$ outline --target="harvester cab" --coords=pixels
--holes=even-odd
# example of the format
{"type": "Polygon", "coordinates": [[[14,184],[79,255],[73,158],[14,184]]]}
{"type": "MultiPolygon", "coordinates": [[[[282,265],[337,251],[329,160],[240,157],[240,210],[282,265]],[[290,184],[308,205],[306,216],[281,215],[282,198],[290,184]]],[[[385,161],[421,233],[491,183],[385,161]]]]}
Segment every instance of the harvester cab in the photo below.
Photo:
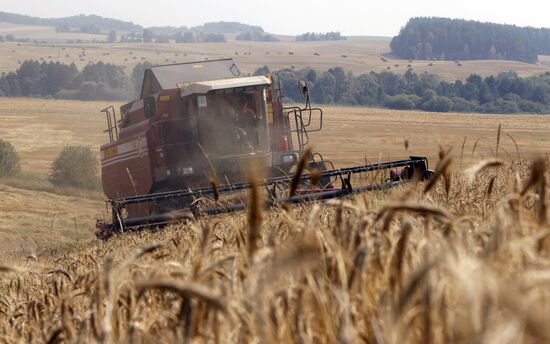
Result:
{"type": "Polygon", "coordinates": [[[101,237],[120,231],[148,226],[158,226],[192,216],[239,210],[246,206],[241,198],[229,196],[249,188],[250,169],[265,171],[261,183],[267,191],[267,204],[274,205],[284,202],[298,202],[336,197],[379,186],[365,185],[356,188],[352,187],[352,181],[358,174],[398,167],[408,172],[384,178],[384,187],[409,179],[415,171],[425,176],[427,169],[427,159],[415,158],[394,162],[337,169],[323,159],[319,153],[303,155],[311,132],[322,130],[324,113],[318,108],[312,108],[306,82],[300,81],[299,88],[306,106],[284,106],[280,84],[274,76],[243,76],[232,59],[154,66],[145,71],[140,99],[121,106],[119,119],[113,106],[105,109],[109,142],[101,147],[102,185],[113,215],[110,221],[97,221],[101,237]],[[301,187],[298,191],[285,192],[293,178],[301,187]],[[300,162],[299,175],[292,176],[293,170],[300,162]],[[303,170],[315,171],[314,175],[303,174],[303,170]]]}

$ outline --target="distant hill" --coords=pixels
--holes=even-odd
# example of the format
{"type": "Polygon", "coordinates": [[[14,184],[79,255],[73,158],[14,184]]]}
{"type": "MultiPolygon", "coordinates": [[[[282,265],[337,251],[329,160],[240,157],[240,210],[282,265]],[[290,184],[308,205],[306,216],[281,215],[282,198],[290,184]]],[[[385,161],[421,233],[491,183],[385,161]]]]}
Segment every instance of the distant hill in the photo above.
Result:
{"type": "Polygon", "coordinates": [[[24,25],[47,26],[55,26],[55,19],[51,19],[41,18],[18,14],[5,12],[0,11],[0,21],[10,23],[24,25]]]}
{"type": "Polygon", "coordinates": [[[222,33],[233,34],[245,32],[253,32],[264,33],[263,27],[244,24],[236,22],[225,22],[221,21],[217,22],[206,23],[202,25],[191,27],[183,26],[179,27],[169,26],[158,27],[153,27],[147,28],[156,34],[165,34],[169,35],[173,34],[190,32],[197,33],[222,33]]]}
{"type": "MultiPolygon", "coordinates": [[[[0,11],[0,22],[4,22],[22,25],[45,26],[56,27],[57,31],[62,32],[76,31],[92,33],[107,33],[112,30],[120,32],[134,32],[139,33],[145,30],[143,26],[131,22],[108,18],[96,15],[78,15],[60,18],[42,18],[0,11]]],[[[214,34],[235,34],[246,33],[263,34],[264,30],[262,27],[235,22],[212,22],[197,26],[191,27],[184,26],[176,27],[172,26],[154,27],[147,28],[153,33],[159,35],[170,35],[189,32],[195,33],[214,34]]]]}
{"type": "Polygon", "coordinates": [[[255,26],[236,22],[225,22],[222,21],[218,22],[212,22],[190,28],[190,30],[195,32],[214,33],[229,33],[252,32],[264,32],[263,28],[259,26],[255,26]]]}
{"type": "Polygon", "coordinates": [[[5,12],[0,12],[0,22],[4,22],[23,25],[46,26],[52,26],[58,28],[58,31],[73,31],[92,32],[96,33],[101,32],[108,32],[112,30],[128,32],[138,32],[143,30],[142,26],[130,22],[93,15],[78,15],[61,18],[41,18],[5,12]]]}
{"type": "Polygon", "coordinates": [[[525,27],[446,18],[426,18],[421,17],[410,19],[397,36],[392,39],[391,46],[392,52],[399,57],[406,59],[474,60],[499,59],[522,61],[532,63],[537,60],[538,55],[550,54],[550,29],[525,27]]]}

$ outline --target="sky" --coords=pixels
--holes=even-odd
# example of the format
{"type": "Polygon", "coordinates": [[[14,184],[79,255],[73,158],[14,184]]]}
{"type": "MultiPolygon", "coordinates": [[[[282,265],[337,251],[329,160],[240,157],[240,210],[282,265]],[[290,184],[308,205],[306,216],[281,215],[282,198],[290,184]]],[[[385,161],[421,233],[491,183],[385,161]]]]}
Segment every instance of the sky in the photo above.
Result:
{"type": "Polygon", "coordinates": [[[298,0],[273,0],[269,1],[249,0],[216,1],[210,0],[157,0],[153,1],[135,0],[0,0],[0,11],[4,11],[43,17],[60,17],[78,14],[94,14],[129,21],[145,26],[193,26],[213,21],[235,21],[262,26],[267,32],[292,35],[308,32],[340,31],[344,35],[395,36],[406,23],[409,18],[417,16],[434,16],[469,19],[489,22],[513,24],[521,26],[550,27],[550,1],[540,0],[511,1],[507,0],[462,0],[458,1],[438,0],[394,0],[390,1],[354,0],[318,0],[314,1],[298,0]]]}

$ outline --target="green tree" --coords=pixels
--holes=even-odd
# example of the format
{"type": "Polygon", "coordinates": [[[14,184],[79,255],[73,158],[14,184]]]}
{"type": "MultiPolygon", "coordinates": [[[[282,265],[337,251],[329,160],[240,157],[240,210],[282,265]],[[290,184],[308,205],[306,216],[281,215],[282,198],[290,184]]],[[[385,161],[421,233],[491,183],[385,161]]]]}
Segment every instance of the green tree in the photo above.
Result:
{"type": "Polygon", "coordinates": [[[399,95],[395,96],[388,96],[385,105],[391,109],[406,110],[410,110],[415,108],[415,102],[408,97],[404,95],[399,95]]]}
{"type": "Polygon", "coordinates": [[[14,147],[8,142],[0,139],[0,177],[12,176],[20,171],[19,156],[14,147]]]}
{"type": "Polygon", "coordinates": [[[116,31],[112,30],[109,33],[108,38],[108,42],[111,43],[116,43],[117,38],[117,34],[116,31]]]}
{"type": "Polygon", "coordinates": [[[154,38],[154,34],[151,30],[147,29],[144,29],[143,32],[143,42],[146,43],[150,43],[152,42],[154,38]]]}
{"type": "Polygon", "coordinates": [[[426,102],[422,103],[422,108],[427,111],[434,112],[449,112],[452,107],[453,104],[451,100],[445,97],[439,96],[434,96],[433,98],[426,102]]]}
{"type": "Polygon", "coordinates": [[[312,101],[322,103],[334,103],[335,99],[336,89],[336,79],[332,73],[324,72],[318,79],[311,91],[312,101]]]}
{"type": "Polygon", "coordinates": [[[195,37],[193,33],[194,32],[185,32],[183,35],[182,42],[186,43],[190,43],[195,42],[195,37]]]}
{"type": "Polygon", "coordinates": [[[376,105],[378,100],[378,91],[379,85],[378,80],[374,74],[363,74],[358,77],[355,83],[355,86],[353,91],[353,95],[357,102],[362,105],[376,105]]]}
{"type": "Polygon", "coordinates": [[[94,155],[89,147],[81,146],[66,146],[61,152],[54,162],[52,166],[49,178],[50,182],[57,186],[70,186],[89,189],[95,189],[98,185],[98,180],[97,176],[98,170],[98,163],[94,155]]]}
{"type": "Polygon", "coordinates": [[[136,96],[139,96],[143,82],[144,74],[146,69],[150,68],[152,65],[150,62],[146,61],[145,62],[139,63],[133,68],[131,76],[132,82],[136,96]]]}

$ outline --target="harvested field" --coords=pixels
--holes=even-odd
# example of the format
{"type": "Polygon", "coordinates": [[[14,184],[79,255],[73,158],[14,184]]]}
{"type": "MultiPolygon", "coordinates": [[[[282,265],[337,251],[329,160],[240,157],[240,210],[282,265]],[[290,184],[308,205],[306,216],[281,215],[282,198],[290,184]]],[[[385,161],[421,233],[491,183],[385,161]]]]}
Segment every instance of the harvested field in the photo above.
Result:
{"type": "Polygon", "coordinates": [[[25,39],[26,38],[33,40],[45,40],[49,42],[64,42],[68,40],[77,40],[90,41],[94,40],[101,41],[106,41],[106,36],[99,34],[89,34],[77,32],[56,32],[55,27],[49,26],[22,25],[10,23],[0,22],[0,35],[4,36],[10,34],[17,38],[25,39]]]}
{"type": "MultiPolygon", "coordinates": [[[[418,74],[427,73],[437,74],[446,80],[466,79],[469,75],[474,73],[484,76],[495,75],[501,72],[515,71],[521,76],[531,76],[550,71],[549,57],[541,56],[539,62],[535,64],[501,60],[463,61],[458,65],[453,61],[428,61],[424,60],[410,61],[391,57],[389,45],[390,37],[354,37],[344,41],[318,42],[296,42],[284,36],[280,42],[248,42],[229,40],[225,43],[186,43],[154,44],[150,43],[80,44],[17,44],[5,43],[1,45],[0,54],[0,73],[14,71],[18,68],[19,64],[26,59],[33,59],[43,61],[57,61],[68,64],[74,63],[81,69],[90,62],[96,63],[101,61],[122,66],[128,74],[138,62],[148,61],[154,64],[163,64],[199,61],[207,59],[234,58],[244,73],[253,73],[257,68],[267,65],[273,70],[287,68],[299,69],[309,67],[322,72],[337,65],[356,74],[387,70],[402,74],[410,67],[418,74]]],[[[0,23],[0,35],[7,34],[10,29],[10,25],[0,23]]],[[[22,32],[15,37],[26,37],[23,28],[13,28],[22,32]]],[[[94,35],[80,35],[87,40],[92,40],[94,35]]],[[[43,33],[45,28],[35,27],[37,31],[43,33]]],[[[33,27],[25,28],[29,33],[33,27]]],[[[75,35],[59,33],[54,36],[60,35],[75,35]]]]}
{"type": "Polygon", "coordinates": [[[79,241],[89,241],[94,238],[95,224],[94,218],[103,218],[105,214],[105,207],[101,199],[84,197],[59,195],[48,192],[20,189],[0,184],[0,237],[0,252],[35,252],[40,249],[65,246],[67,244],[73,244],[79,241]]]}
{"type": "Polygon", "coordinates": [[[57,100],[50,100],[31,98],[0,98],[0,138],[9,141],[15,146],[22,159],[22,169],[44,177],[48,174],[52,162],[65,145],[88,145],[99,152],[99,147],[108,136],[102,132],[106,124],[104,115],[99,111],[111,104],[106,102],[88,102],[57,100]]]}

